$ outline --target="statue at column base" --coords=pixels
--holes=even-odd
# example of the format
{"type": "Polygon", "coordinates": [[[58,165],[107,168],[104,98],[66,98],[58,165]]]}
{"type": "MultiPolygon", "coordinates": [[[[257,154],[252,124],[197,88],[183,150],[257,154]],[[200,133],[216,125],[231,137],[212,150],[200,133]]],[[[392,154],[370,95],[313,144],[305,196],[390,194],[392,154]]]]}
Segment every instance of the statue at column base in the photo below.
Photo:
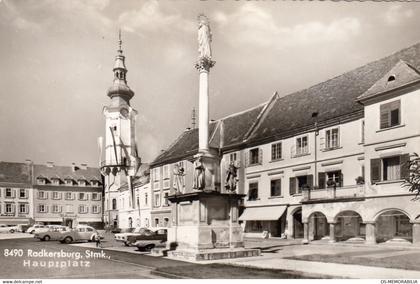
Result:
{"type": "Polygon", "coordinates": [[[220,191],[220,184],[219,163],[219,158],[209,152],[201,152],[194,156],[195,159],[193,167],[193,190],[198,191],[220,191]]]}

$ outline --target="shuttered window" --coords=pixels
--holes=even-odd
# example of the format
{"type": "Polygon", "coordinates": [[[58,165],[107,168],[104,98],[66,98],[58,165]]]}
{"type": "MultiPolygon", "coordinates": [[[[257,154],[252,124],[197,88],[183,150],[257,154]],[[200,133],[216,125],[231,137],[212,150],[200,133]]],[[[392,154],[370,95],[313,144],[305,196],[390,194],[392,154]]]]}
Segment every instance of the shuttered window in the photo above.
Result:
{"type": "Polygon", "coordinates": [[[276,143],[271,145],[271,160],[277,160],[282,158],[282,143],[280,142],[281,143],[276,143]]]}
{"type": "Polygon", "coordinates": [[[388,128],[394,126],[400,125],[401,116],[400,105],[400,100],[396,100],[398,101],[395,101],[380,105],[380,129],[383,129],[388,128]]]}
{"type": "Polygon", "coordinates": [[[404,179],[409,177],[409,168],[408,163],[409,159],[409,154],[405,154],[403,155],[383,158],[381,159],[371,159],[371,183],[373,184],[382,181],[388,181],[404,179]]]}

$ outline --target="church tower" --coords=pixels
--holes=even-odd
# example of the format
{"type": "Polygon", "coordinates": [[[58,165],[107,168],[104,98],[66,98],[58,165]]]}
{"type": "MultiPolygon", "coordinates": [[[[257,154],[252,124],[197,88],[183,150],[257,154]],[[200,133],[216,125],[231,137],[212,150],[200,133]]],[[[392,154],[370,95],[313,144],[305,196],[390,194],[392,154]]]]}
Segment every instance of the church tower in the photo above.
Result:
{"type": "Polygon", "coordinates": [[[131,201],[131,206],[135,205],[132,184],[132,178],[136,173],[140,165],[140,160],[138,156],[136,142],[135,123],[137,111],[130,106],[130,99],[134,96],[134,92],[130,88],[127,83],[127,69],[125,65],[125,59],[122,48],[121,32],[119,32],[119,46],[113,69],[114,77],[112,86],[108,89],[107,94],[110,99],[110,104],[103,109],[103,114],[105,117],[105,139],[104,156],[101,155],[101,171],[105,178],[105,191],[104,220],[106,224],[118,227],[118,210],[119,195],[121,186],[127,184],[130,191],[131,201]]]}

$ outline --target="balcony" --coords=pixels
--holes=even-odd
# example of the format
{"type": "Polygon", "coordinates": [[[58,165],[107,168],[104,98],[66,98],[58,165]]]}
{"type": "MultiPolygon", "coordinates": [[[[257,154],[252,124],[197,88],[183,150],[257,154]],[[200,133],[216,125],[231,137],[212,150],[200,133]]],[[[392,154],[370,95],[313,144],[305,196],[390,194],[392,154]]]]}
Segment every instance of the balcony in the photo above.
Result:
{"type": "Polygon", "coordinates": [[[355,185],[339,187],[330,187],[323,189],[310,189],[308,188],[303,190],[303,196],[302,203],[330,202],[337,201],[346,201],[363,200],[365,196],[365,185],[361,184],[362,185],[355,185]]]}

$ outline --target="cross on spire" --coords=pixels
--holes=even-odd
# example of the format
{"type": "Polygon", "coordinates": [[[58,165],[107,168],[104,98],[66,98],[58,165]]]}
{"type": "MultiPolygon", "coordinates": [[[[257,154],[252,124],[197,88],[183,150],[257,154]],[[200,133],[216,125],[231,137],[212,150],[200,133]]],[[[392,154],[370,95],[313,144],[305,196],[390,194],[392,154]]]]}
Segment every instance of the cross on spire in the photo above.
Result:
{"type": "Polygon", "coordinates": [[[121,55],[122,53],[122,42],[121,29],[119,29],[119,39],[118,43],[119,47],[118,51],[121,55]]]}

